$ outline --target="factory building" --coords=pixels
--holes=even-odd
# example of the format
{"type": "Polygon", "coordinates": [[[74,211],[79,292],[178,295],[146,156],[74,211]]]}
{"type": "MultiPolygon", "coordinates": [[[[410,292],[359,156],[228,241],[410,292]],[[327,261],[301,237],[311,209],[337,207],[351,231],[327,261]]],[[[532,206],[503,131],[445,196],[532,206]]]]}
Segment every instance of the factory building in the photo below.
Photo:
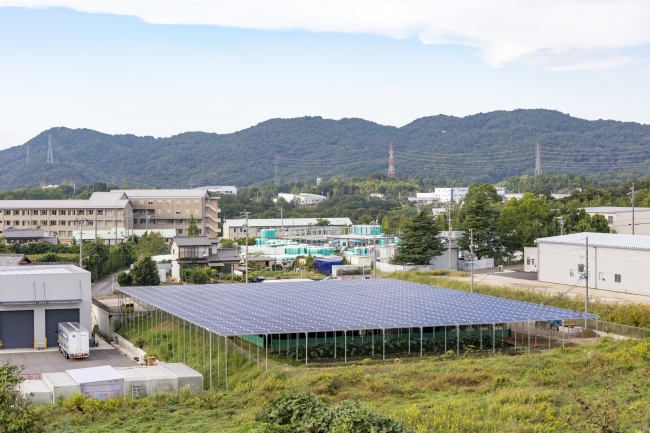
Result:
{"type": "Polygon", "coordinates": [[[78,322],[88,329],[92,329],[91,312],[91,273],[72,265],[54,265],[50,266],[0,266],[0,338],[2,349],[58,347],[58,322],[78,322]]]}
{"type": "Polygon", "coordinates": [[[584,286],[584,280],[581,280],[581,265],[586,265],[587,249],[586,245],[588,239],[588,282],[590,288],[646,295],[650,295],[650,288],[647,284],[647,275],[646,268],[650,262],[650,237],[616,234],[594,233],[579,233],[573,234],[537,239],[537,254],[531,249],[527,248],[525,260],[535,260],[540,281],[572,285],[576,284],[584,286]]]}

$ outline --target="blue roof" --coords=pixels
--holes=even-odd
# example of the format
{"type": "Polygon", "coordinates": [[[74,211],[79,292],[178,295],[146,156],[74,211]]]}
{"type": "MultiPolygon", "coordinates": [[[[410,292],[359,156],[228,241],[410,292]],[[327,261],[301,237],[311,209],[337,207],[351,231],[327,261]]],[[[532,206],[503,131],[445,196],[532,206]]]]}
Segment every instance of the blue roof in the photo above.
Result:
{"type": "Polygon", "coordinates": [[[268,285],[250,284],[189,285],[146,287],[123,287],[118,290],[132,299],[139,300],[223,336],[376,329],[485,324],[594,318],[599,316],[563,309],[391,279],[372,280],[335,280],[302,283],[292,282],[268,285]]]}

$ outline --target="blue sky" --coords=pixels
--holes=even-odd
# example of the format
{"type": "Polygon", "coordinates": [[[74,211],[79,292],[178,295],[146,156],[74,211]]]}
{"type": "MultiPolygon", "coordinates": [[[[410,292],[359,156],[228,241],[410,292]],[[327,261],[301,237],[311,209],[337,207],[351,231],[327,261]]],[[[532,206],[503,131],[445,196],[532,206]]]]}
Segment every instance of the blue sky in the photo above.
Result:
{"type": "Polygon", "coordinates": [[[587,119],[609,119],[650,123],[649,47],[646,33],[636,30],[634,17],[620,24],[629,30],[611,46],[603,46],[613,38],[596,34],[592,45],[579,33],[528,40],[517,46],[518,32],[529,33],[519,23],[504,36],[489,28],[480,31],[464,30],[465,22],[439,32],[435,24],[399,18],[393,27],[388,20],[338,19],[335,13],[315,22],[317,11],[276,18],[260,10],[253,21],[241,11],[215,14],[210,8],[189,17],[173,10],[149,16],[148,11],[110,10],[88,11],[73,2],[32,5],[0,0],[0,149],[21,144],[46,129],[56,126],[95,129],[106,133],[168,136],[186,131],[233,132],[272,118],[319,116],[329,118],[358,117],[389,125],[402,126],[420,117],[441,114],[463,116],[481,112],[522,108],[549,108],[587,119]]]}

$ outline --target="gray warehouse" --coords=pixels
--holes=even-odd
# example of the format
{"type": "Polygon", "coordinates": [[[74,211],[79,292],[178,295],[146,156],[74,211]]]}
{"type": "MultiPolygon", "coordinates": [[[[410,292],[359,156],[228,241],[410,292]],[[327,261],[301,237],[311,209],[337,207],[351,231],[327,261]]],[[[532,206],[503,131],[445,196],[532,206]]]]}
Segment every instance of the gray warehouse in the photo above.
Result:
{"type": "Polygon", "coordinates": [[[0,340],[2,349],[58,347],[58,323],[70,321],[79,322],[88,329],[92,329],[91,316],[91,276],[89,272],[72,265],[54,266],[10,266],[0,267],[0,340]]]}
{"type": "MultiPolygon", "coordinates": [[[[579,280],[580,276],[578,265],[586,263],[586,241],[588,237],[589,251],[588,284],[590,288],[646,295],[650,295],[650,287],[647,283],[647,267],[650,263],[650,236],[596,233],[578,233],[567,235],[537,239],[537,257],[538,277],[539,281],[573,285],[579,280]]],[[[584,280],[579,284],[584,286],[584,280]]]]}

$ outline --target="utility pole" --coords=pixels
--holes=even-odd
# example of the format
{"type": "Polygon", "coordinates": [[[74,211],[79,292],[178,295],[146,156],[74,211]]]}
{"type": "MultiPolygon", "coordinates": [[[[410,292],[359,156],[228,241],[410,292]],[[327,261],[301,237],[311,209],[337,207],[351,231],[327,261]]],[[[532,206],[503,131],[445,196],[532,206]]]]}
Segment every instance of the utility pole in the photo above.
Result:
{"type": "Polygon", "coordinates": [[[248,270],[249,266],[248,247],[248,238],[249,218],[249,214],[250,212],[245,211],[240,214],[244,214],[246,219],[246,223],[244,227],[245,227],[246,238],[245,252],[246,260],[245,265],[246,263],[245,278],[245,283],[248,283],[248,270]]]}
{"type": "Polygon", "coordinates": [[[376,233],[378,225],[378,219],[379,215],[378,215],[376,220],[371,223],[374,224],[373,231],[373,278],[375,279],[377,278],[376,269],[376,233]]]}
{"type": "Polygon", "coordinates": [[[80,230],[80,240],[79,247],[80,245],[79,256],[79,267],[83,269],[83,252],[82,248],[83,244],[83,226],[85,222],[85,220],[81,218],[79,218],[80,230]]]}
{"type": "Polygon", "coordinates": [[[150,215],[147,215],[146,224],[146,228],[145,233],[148,233],[148,222],[150,218],[150,215]]]}
{"type": "Polygon", "coordinates": [[[588,258],[589,254],[588,239],[588,235],[585,239],[586,253],[585,260],[586,264],[585,269],[585,313],[589,313],[589,297],[588,299],[589,294],[588,287],[589,267],[589,263],[588,258]]]}
{"type": "Polygon", "coordinates": [[[451,270],[451,262],[452,264],[451,257],[451,222],[452,224],[451,215],[451,201],[449,201],[448,212],[448,269],[451,270]]]}
{"type": "Polygon", "coordinates": [[[283,208],[281,205],[280,209],[281,215],[281,235],[284,237],[283,219],[283,208]]]}
{"type": "Polygon", "coordinates": [[[473,241],[473,229],[470,229],[470,240],[471,268],[471,293],[474,293],[474,259],[473,246],[474,248],[473,241]]]}
{"type": "Polygon", "coordinates": [[[97,238],[97,209],[95,209],[94,212],[94,223],[95,235],[94,239],[96,242],[97,238]]]}
{"type": "Polygon", "coordinates": [[[632,184],[632,234],[634,234],[634,184],[632,184]]]}

